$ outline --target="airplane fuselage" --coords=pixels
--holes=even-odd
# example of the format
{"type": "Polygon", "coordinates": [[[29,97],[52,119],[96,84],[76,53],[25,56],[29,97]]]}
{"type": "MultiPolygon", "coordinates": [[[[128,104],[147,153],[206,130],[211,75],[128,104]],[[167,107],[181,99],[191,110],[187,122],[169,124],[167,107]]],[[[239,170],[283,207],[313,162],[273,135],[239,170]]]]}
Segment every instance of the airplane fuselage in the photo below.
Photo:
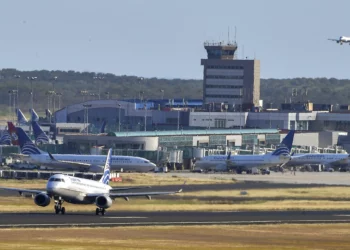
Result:
{"type": "Polygon", "coordinates": [[[238,167],[246,169],[249,169],[254,167],[259,168],[266,168],[286,163],[290,160],[290,156],[276,156],[269,154],[264,155],[235,155],[230,157],[230,160],[227,159],[228,157],[224,155],[217,155],[207,156],[201,159],[196,162],[196,167],[205,170],[213,169],[216,170],[220,170],[226,169],[226,166],[233,169],[238,167]]]}
{"type": "MultiPolygon", "coordinates": [[[[105,161],[105,155],[82,155],[60,154],[54,154],[53,157],[58,161],[53,161],[48,154],[32,154],[22,159],[34,164],[47,167],[52,167],[62,169],[77,169],[77,167],[73,167],[69,163],[59,162],[60,161],[65,161],[89,164],[91,165],[90,169],[85,169],[91,172],[102,172],[103,168],[102,167],[105,161]]],[[[140,157],[122,156],[112,156],[111,163],[111,171],[120,171],[122,168],[124,172],[125,171],[148,172],[154,169],[156,165],[148,160],[140,157]]]]}
{"type": "Polygon", "coordinates": [[[47,183],[46,190],[49,195],[56,198],[60,197],[62,199],[67,202],[74,204],[93,204],[94,200],[87,196],[87,194],[99,194],[104,195],[102,194],[108,195],[111,188],[110,186],[97,181],[89,180],[81,178],[73,177],[61,174],[57,174],[52,176],[51,176],[47,183]]]}
{"type": "Polygon", "coordinates": [[[326,154],[328,153],[320,154],[314,154],[310,153],[312,154],[298,154],[294,155],[288,164],[289,165],[303,165],[312,164],[333,165],[346,165],[348,164],[348,160],[349,154],[330,154],[332,153],[326,154]]]}

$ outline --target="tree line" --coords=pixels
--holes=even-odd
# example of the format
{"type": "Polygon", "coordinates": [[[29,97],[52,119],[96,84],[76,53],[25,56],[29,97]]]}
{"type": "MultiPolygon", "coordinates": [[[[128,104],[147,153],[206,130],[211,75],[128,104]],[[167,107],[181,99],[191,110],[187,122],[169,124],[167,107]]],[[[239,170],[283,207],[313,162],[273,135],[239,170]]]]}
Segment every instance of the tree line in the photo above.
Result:
{"type": "MultiPolygon", "coordinates": [[[[203,95],[203,84],[202,80],[192,79],[189,80],[179,79],[144,78],[136,76],[131,76],[89,72],[63,71],[50,71],[46,70],[34,71],[21,71],[14,69],[2,69],[0,72],[0,105],[3,111],[9,105],[10,97],[13,103],[15,92],[18,87],[18,92],[19,106],[23,109],[30,108],[31,88],[31,84],[33,87],[33,100],[35,109],[40,112],[49,107],[53,109],[53,100],[55,100],[55,108],[58,109],[59,102],[61,107],[86,100],[99,99],[162,99],[178,98],[191,99],[201,99],[203,95]]],[[[272,103],[273,107],[279,107],[281,103],[293,101],[302,101],[309,100],[315,103],[340,104],[347,104],[350,96],[350,80],[337,79],[333,78],[295,78],[291,79],[261,79],[261,88],[260,99],[264,99],[264,103],[272,103]]]]}

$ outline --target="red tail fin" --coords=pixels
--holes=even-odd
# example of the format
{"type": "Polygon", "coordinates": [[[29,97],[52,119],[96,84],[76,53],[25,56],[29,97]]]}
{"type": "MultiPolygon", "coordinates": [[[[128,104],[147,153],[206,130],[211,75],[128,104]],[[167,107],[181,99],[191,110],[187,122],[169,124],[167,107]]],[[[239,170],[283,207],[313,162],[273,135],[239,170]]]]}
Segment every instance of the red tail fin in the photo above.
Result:
{"type": "Polygon", "coordinates": [[[16,135],[16,128],[12,122],[8,122],[8,130],[11,136],[13,146],[14,145],[19,145],[17,133],[16,135]]]}

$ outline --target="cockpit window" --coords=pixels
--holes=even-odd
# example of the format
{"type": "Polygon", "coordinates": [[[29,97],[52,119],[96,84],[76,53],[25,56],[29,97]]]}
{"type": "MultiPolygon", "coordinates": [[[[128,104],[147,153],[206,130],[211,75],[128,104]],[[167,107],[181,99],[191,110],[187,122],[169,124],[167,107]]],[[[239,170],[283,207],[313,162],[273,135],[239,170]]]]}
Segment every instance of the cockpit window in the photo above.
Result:
{"type": "Polygon", "coordinates": [[[56,178],[51,178],[50,177],[49,182],[65,182],[64,179],[56,178]]]}
{"type": "Polygon", "coordinates": [[[144,161],[144,163],[149,163],[149,161],[144,161]]]}

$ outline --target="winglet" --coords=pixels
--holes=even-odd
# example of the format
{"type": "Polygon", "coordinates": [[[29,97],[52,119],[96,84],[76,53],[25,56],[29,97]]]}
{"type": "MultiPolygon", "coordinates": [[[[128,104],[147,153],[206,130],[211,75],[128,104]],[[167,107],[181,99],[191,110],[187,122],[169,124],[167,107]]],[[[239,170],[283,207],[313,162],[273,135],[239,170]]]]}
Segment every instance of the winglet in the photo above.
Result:
{"type": "Polygon", "coordinates": [[[50,152],[47,152],[49,156],[52,161],[56,161],[56,160],[50,152]]]}
{"type": "Polygon", "coordinates": [[[102,182],[102,183],[107,185],[109,184],[110,174],[110,170],[112,154],[112,148],[110,148],[108,152],[104,168],[103,176],[101,177],[100,182],[102,182]]]}

